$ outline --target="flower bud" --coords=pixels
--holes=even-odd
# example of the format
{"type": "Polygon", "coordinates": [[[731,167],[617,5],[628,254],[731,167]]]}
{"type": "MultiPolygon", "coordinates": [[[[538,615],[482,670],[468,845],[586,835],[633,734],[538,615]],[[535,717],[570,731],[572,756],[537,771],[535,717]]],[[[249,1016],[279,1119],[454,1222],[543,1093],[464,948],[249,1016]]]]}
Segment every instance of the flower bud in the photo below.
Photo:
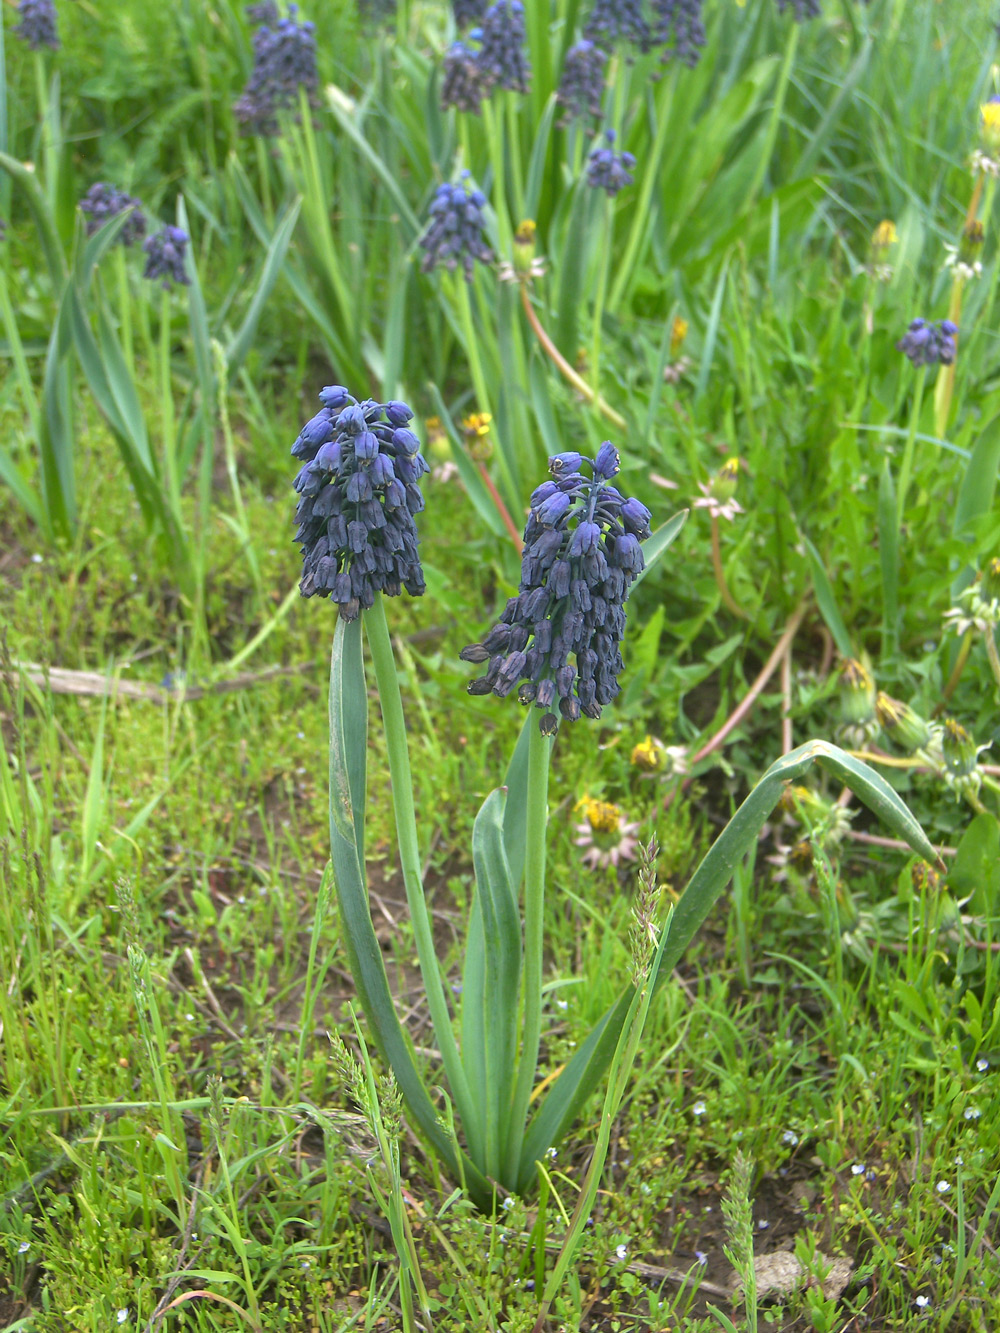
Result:
{"type": "Polygon", "coordinates": [[[688,321],[679,315],[675,315],[672,321],[670,339],[670,358],[675,358],[683,345],[687,335],[689,327],[688,321]]]}
{"type": "Polygon", "coordinates": [[[967,730],[953,718],[948,718],[944,721],[942,740],[942,753],[946,771],[951,778],[959,780],[968,778],[974,774],[977,766],[978,748],[967,730]]]}
{"type": "Polygon", "coordinates": [[[871,237],[872,250],[881,251],[887,250],[891,245],[898,243],[898,234],[894,222],[890,220],[882,220],[874,230],[871,237]]]}
{"type": "Polygon", "coordinates": [[[981,106],[981,141],[984,151],[992,156],[1000,152],[1000,97],[993,97],[981,106]]]}
{"type": "Polygon", "coordinates": [[[876,690],[874,682],[866,667],[860,662],[849,658],[841,668],[840,689],[841,713],[844,722],[849,725],[867,724],[875,717],[876,690]]]}
{"type": "Polygon", "coordinates": [[[532,262],[535,256],[536,223],[532,220],[528,219],[521,222],[514,235],[514,263],[515,271],[520,275],[530,274],[532,262]]]}
{"type": "Polygon", "coordinates": [[[883,692],[879,692],[876,701],[876,714],[881,727],[890,738],[906,752],[911,754],[928,746],[931,742],[933,733],[930,724],[921,717],[907,704],[893,699],[883,692]]]}
{"type": "Polygon", "coordinates": [[[725,503],[732,499],[736,492],[740,466],[739,458],[734,457],[726,461],[709,483],[709,495],[718,502],[725,503]]]}
{"type": "Polygon", "coordinates": [[[650,735],[647,735],[644,740],[635,745],[631,753],[631,763],[646,772],[654,773],[659,771],[664,767],[666,760],[666,752],[663,743],[650,735]]]}
{"type": "Polygon", "coordinates": [[[487,461],[491,456],[493,451],[490,436],[492,417],[490,413],[478,412],[467,415],[463,420],[462,429],[467,441],[470,455],[475,461],[487,461]]]}

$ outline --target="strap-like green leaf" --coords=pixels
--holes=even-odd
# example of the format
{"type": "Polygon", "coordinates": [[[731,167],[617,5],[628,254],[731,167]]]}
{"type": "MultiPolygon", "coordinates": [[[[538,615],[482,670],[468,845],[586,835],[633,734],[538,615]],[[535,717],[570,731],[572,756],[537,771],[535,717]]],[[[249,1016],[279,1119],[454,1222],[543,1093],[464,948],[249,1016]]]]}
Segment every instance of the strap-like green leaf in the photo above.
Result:
{"type": "Polygon", "coordinates": [[[445,1131],[417,1071],[406,1036],[396,1014],[380,948],[371,919],[360,847],[360,831],[364,821],[367,700],[362,654],[360,619],[350,623],[338,618],[331,657],[329,714],[330,718],[330,817],[331,859],[346,950],[361,1004],[378,1049],[393,1071],[412,1117],[456,1179],[462,1179],[478,1206],[489,1207],[492,1191],[484,1176],[463,1156],[445,1131]]]}
{"type": "Polygon", "coordinates": [[[690,511],[685,509],[681,511],[652,532],[650,536],[642,543],[644,566],[633,583],[633,588],[641,582],[662,557],[682,529],[690,511]]]}
{"type": "MultiPolygon", "coordinates": [[[[788,782],[800,778],[815,761],[851,789],[893,833],[902,838],[915,852],[932,862],[938,858],[921,827],[899,796],[872,768],[828,742],[814,740],[797,748],[769,768],[705,856],[672,913],[670,928],[661,938],[655,961],[658,982],[669,976],[713,906],[729,883],[735,866],[750,850],[788,782]]],[[[533,1176],[536,1164],[548,1146],[563,1134],[606,1073],[634,990],[630,985],[604,1017],[554,1083],[526,1133],[519,1169],[519,1181],[525,1185],[533,1176]]]]}
{"type": "Polygon", "coordinates": [[[811,541],[805,536],[804,541],[810,565],[814,590],[819,608],[839,652],[845,659],[853,657],[853,649],[849,635],[837,605],[833,589],[821,556],[811,541]]]}
{"type": "Polygon", "coordinates": [[[502,788],[489,794],[474,823],[472,847],[484,947],[483,1006],[484,1067],[486,1080],[485,1163],[487,1173],[496,1178],[500,1173],[500,1148],[506,1141],[516,1053],[516,1023],[522,958],[520,917],[504,847],[504,792],[502,788]]]}
{"type": "Polygon", "coordinates": [[[226,349],[226,359],[229,378],[234,378],[251,348],[264,307],[279,276],[286,257],[287,250],[301,210],[301,198],[296,198],[277,227],[270,241],[257,287],[240,328],[226,349]]]}

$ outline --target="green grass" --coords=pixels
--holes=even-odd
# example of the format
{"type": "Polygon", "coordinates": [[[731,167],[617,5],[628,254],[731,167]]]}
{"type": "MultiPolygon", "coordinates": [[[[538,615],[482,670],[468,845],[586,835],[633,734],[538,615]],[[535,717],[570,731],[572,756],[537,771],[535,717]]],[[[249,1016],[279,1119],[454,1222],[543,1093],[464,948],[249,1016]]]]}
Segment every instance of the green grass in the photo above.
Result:
{"type": "MultiPolygon", "coordinates": [[[[39,137],[34,66],[7,27],[5,152],[34,164],[57,248],[73,256],[74,201],[94,179],[115,180],[168,220],[183,196],[205,311],[172,296],[165,391],[160,302],[113,252],[79,296],[94,329],[102,310],[133,355],[129,376],[163,482],[169,398],[183,465],[175,532],[144,518],[76,342],[66,355],[65,463],[75,484],[76,522],[53,522],[37,466],[54,388],[44,362],[63,288],[43,252],[24,183],[0,179],[3,280],[14,325],[1,328],[0,449],[21,481],[3,492],[0,617],[7,641],[0,693],[0,1330],[215,1329],[402,1328],[399,1245],[405,1216],[434,1328],[530,1330],[597,1137],[597,1098],[527,1196],[489,1219],[475,1212],[395,1114],[392,1090],[374,1076],[381,1116],[325,1033],[353,1042],[351,982],[334,907],[316,908],[328,855],[326,689],[332,608],[295,599],[248,655],[296,583],[288,448],[327,381],[413,401],[419,418],[488,408],[494,415],[492,474],[516,520],[549,452],[615,438],[629,485],[664,522],[733,454],[743,514],[721,528],[721,562],[741,619],[724,606],[711,565],[708,517],[700,510],[631,603],[623,697],[600,723],[563,727],[552,773],[543,1070],[556,1072],[627,981],[633,873],[586,870],[573,839],[584,795],[613,801],[661,842],[660,878],[677,893],[747,789],[781,752],[781,674],[683,791],[638,771],[630,752],[648,732],[696,754],[742,700],[796,607],[807,599],[788,678],[793,741],[834,734],[840,720],[832,639],[843,635],[889,694],[930,715],[959,652],[941,620],[972,571],[997,554],[996,230],[985,208],[984,276],[966,289],[952,415],[940,434],[928,379],[900,532],[879,478],[898,479],[913,400],[914,373],[893,346],[912,316],[944,317],[951,287],[940,264],[968,209],[980,102],[994,90],[988,6],[842,2],[799,31],[760,0],[710,9],[708,48],[695,71],[618,63],[613,116],[639,165],[604,226],[575,180],[589,142],[552,128],[553,60],[579,7],[561,0],[531,23],[534,93],[510,107],[507,137],[439,113],[432,78],[450,31],[443,4],[403,3],[394,29],[367,30],[348,5],[316,0],[324,99],[314,122],[267,146],[239,138],[230,108],[249,70],[249,31],[240,6],[61,6],[63,50],[45,63],[52,142],[39,137]],[[530,208],[550,273],[532,291],[539,318],[571,363],[580,349],[627,428],[620,436],[579,400],[536,343],[514,291],[480,269],[469,293],[478,374],[473,377],[457,284],[418,274],[413,247],[433,186],[456,169],[459,149],[489,196],[496,245],[530,208]],[[210,338],[231,349],[248,315],[278,218],[299,198],[303,208],[241,365],[228,383],[206,352],[210,338]],[[57,668],[148,685],[156,698],[63,694],[57,668]],[[866,276],[871,230],[888,217],[900,231],[888,284],[866,276]],[[689,320],[686,375],[664,382],[672,315],[689,320]],[[594,306],[605,245],[611,278],[601,317],[594,306]],[[227,469],[221,392],[226,391],[234,470],[227,469]]],[[[612,1141],[591,1229],[551,1313],[550,1328],[705,1331],[748,1318],[730,1296],[723,1207],[740,1152],[752,1159],[749,1194],[757,1255],[791,1249],[815,1273],[818,1252],[853,1266],[838,1298],[813,1285],[779,1301],[759,1282],[758,1323],[788,1330],[990,1330],[1000,1317],[997,1255],[1000,995],[997,799],[988,772],[979,816],[930,772],[882,766],[935,843],[950,849],[945,877],[928,876],[856,812],[847,834],[834,822],[836,787],[798,795],[776,818],[671,982],[656,998],[612,1141]],[[806,839],[804,857],[777,869],[764,858],[806,839]]],[[[479,638],[516,582],[516,562],[483,490],[433,480],[421,534],[429,595],[388,606],[402,660],[419,829],[438,953],[457,981],[475,811],[499,778],[522,718],[516,706],[466,696],[458,649],[479,638]]],[[[439,1078],[397,863],[383,740],[374,725],[369,760],[371,906],[392,986],[430,1084],[439,1078]]],[[[998,737],[995,682],[978,638],[948,706],[980,745],[998,737]]]]}

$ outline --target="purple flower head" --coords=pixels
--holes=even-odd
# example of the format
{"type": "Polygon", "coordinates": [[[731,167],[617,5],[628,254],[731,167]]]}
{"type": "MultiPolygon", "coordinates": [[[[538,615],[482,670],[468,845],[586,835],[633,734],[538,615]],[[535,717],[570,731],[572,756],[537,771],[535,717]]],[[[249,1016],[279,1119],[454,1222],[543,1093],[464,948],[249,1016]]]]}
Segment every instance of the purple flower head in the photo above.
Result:
{"type": "Polygon", "coordinates": [[[469,683],[470,694],[505,696],[516,690],[521,703],[533,703],[543,714],[539,723],[542,735],[553,735],[561,719],[575,720],[583,714],[596,719],[619,692],[618,677],[623,665],[620,650],[625,624],[624,605],[632,582],[645,566],[640,540],[649,535],[650,512],[635,499],[626,499],[610,480],[618,472],[617,450],[607,441],[593,461],[573,452],[550,458],[550,479],[534,491],[525,530],[519,590],[481,643],[470,645],[461,652],[462,660],[486,666],[485,674],[469,683]]]}
{"type": "Polygon", "coordinates": [[[461,29],[481,22],[485,13],[486,7],[485,0],[452,0],[452,5],[456,26],[461,29]]]}
{"type": "Polygon", "coordinates": [[[60,44],[57,33],[57,12],[53,0],[20,0],[18,8],[19,23],[13,31],[33,50],[39,50],[46,46],[57,50],[60,44]]]}
{"type": "Polygon", "coordinates": [[[479,114],[482,100],[487,90],[477,55],[463,42],[456,40],[445,53],[442,63],[441,106],[443,110],[453,106],[459,110],[479,114]]]}
{"type": "Polygon", "coordinates": [[[484,13],[480,33],[481,46],[476,58],[488,93],[495,88],[526,93],[529,87],[530,65],[527,57],[524,12],[521,0],[498,0],[484,13]]]}
{"type": "Polygon", "coordinates": [[[629,43],[643,52],[649,48],[651,37],[650,28],[643,15],[642,0],[594,0],[590,15],[584,28],[584,37],[610,52],[619,42],[629,43]]]}
{"type": "Polygon", "coordinates": [[[304,463],[294,483],[298,495],[296,539],[303,553],[302,596],[332,597],[344,619],[351,620],[373,605],[376,592],[397,597],[403,586],[414,597],[425,592],[414,515],[424,508],[418,481],[429,468],[418,449],[414,449],[405,422],[413,416],[406,404],[356,400],[341,386],[329,386],[319,394],[323,409],[303,427],[290,452],[304,463]]]}
{"type": "Polygon", "coordinates": [[[583,120],[588,114],[599,119],[604,88],[604,77],[607,55],[597,44],[585,38],[567,51],[561,79],[557,92],[557,102],[563,110],[560,125],[564,126],[573,120],[583,120]]]}
{"type": "Polygon", "coordinates": [[[949,365],[954,362],[957,350],[956,339],[958,329],[955,323],[946,319],[936,324],[917,318],[912,321],[905,335],[896,344],[897,350],[902,351],[915,366],[949,365]]]}
{"type": "Polygon", "coordinates": [[[280,14],[275,0],[257,0],[259,2],[246,6],[245,11],[251,22],[270,27],[277,25],[280,14]]]}
{"type": "MultiPolygon", "coordinates": [[[[778,13],[785,13],[789,8],[793,9],[795,22],[800,23],[819,16],[821,12],[821,6],[818,0],[777,0],[778,13]]],[[[865,4],[869,0],[863,0],[865,4]]]]}
{"type": "Polygon", "coordinates": [[[117,242],[129,246],[143,238],[146,232],[146,219],[142,211],[140,201],[106,182],[98,182],[91,186],[78,205],[87,216],[86,230],[88,235],[92,235],[111,219],[128,210],[130,215],[118,234],[117,242]]]}
{"type": "MultiPolygon", "coordinates": [[[[702,15],[702,0],[651,0],[655,18],[652,44],[665,48],[661,58],[664,63],[675,58],[691,68],[698,63],[700,49],[706,44],[706,35],[702,15]]],[[[800,3],[812,4],[814,0],[800,0],[800,3]]]]}
{"type": "Polygon", "coordinates": [[[174,226],[166,225],[159,231],[148,237],[143,244],[143,251],[147,256],[143,277],[152,280],[162,279],[162,286],[168,290],[173,283],[189,285],[191,281],[185,270],[185,255],[189,238],[186,232],[174,226]]]}
{"type": "Polygon", "coordinates": [[[455,183],[445,182],[438,187],[430,206],[428,226],[419,243],[425,253],[420,268],[428,273],[440,263],[452,271],[461,263],[466,279],[471,282],[474,260],[491,264],[493,254],[483,234],[484,224],[482,209],[487,200],[479,190],[467,190],[465,182],[468,173],[463,171],[461,180],[455,183]]]}
{"type": "Polygon", "coordinates": [[[587,173],[587,183],[593,187],[604,189],[608,195],[614,197],[622,188],[633,183],[631,171],[635,164],[635,158],[631,153],[625,152],[619,154],[614,151],[615,132],[609,129],[604,133],[608,146],[595,148],[589,155],[587,173]]]}
{"type": "Polygon", "coordinates": [[[297,23],[297,5],[289,4],[289,18],[273,18],[266,4],[253,7],[255,17],[263,12],[265,18],[253,38],[253,69],[243,93],[233,109],[242,133],[273,137],[280,132],[278,112],[298,108],[301,88],[305,91],[310,107],[317,104],[318,74],[316,64],[315,26],[309,22],[297,23]]]}

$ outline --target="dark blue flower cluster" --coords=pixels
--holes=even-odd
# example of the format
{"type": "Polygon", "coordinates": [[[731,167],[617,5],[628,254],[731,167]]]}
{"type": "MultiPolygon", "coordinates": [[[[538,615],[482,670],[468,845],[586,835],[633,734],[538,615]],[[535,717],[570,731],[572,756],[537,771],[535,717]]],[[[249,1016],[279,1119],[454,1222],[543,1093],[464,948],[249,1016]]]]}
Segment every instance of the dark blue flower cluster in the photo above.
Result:
{"type": "Polygon", "coordinates": [[[897,349],[905,354],[915,366],[929,366],[937,364],[949,365],[954,362],[957,348],[955,339],[958,329],[956,323],[946,319],[936,324],[917,318],[912,321],[905,335],[896,345],[897,349]]]}
{"type": "Polygon", "coordinates": [[[142,211],[140,201],[106,182],[98,182],[91,186],[79,203],[80,210],[87,215],[86,231],[90,236],[107,222],[128,210],[130,215],[119,232],[117,240],[126,247],[143,238],[146,232],[146,219],[142,211]]]}
{"type": "Polygon", "coordinates": [[[290,452],[304,463],[293,484],[300,497],[296,511],[297,535],[303,553],[302,596],[331,596],[345,620],[356,619],[361,610],[372,607],[377,592],[396,597],[403,586],[414,597],[425,592],[414,516],[424,508],[419,483],[428,466],[419,451],[419,440],[409,426],[413,413],[403,402],[358,401],[339,385],[321,390],[322,410],[304,426],[290,452]]]}
{"type": "Polygon", "coordinates": [[[470,173],[463,171],[459,183],[444,182],[438,187],[429,209],[429,224],[419,243],[425,254],[420,267],[427,273],[440,263],[452,271],[461,263],[467,282],[472,280],[474,260],[491,264],[494,255],[483,234],[484,224],[482,210],[487,200],[479,190],[468,191],[464,182],[470,173]]]}
{"type": "Polygon", "coordinates": [[[487,93],[496,88],[524,93],[528,91],[531,68],[527,57],[524,11],[521,0],[498,0],[485,11],[480,32],[480,48],[477,58],[487,93]]]}
{"type": "Polygon", "coordinates": [[[143,277],[152,280],[162,279],[163,289],[169,289],[173,283],[189,285],[191,280],[185,269],[185,255],[189,237],[182,229],[166,224],[162,229],[146,239],[143,245],[143,251],[147,256],[143,277]]]}
{"type": "Polygon", "coordinates": [[[820,0],[777,0],[777,6],[779,13],[784,13],[791,7],[794,12],[794,19],[798,24],[820,15],[821,11],[820,0]]]}
{"type": "Polygon", "coordinates": [[[453,106],[459,110],[478,114],[486,91],[476,53],[461,41],[455,41],[444,55],[442,67],[441,104],[443,110],[453,106]]]}
{"type": "Polygon", "coordinates": [[[564,126],[572,120],[582,119],[588,114],[597,118],[601,116],[601,106],[604,89],[604,73],[607,60],[607,53],[594,42],[584,39],[570,48],[567,52],[557,93],[557,102],[564,111],[559,125],[564,126]]]}
{"type": "Polygon", "coordinates": [[[57,13],[53,0],[20,0],[18,9],[19,23],[13,31],[35,51],[47,46],[53,49],[58,49],[59,43],[57,32],[57,13]]]}
{"type": "Polygon", "coordinates": [[[452,0],[453,11],[456,25],[461,29],[481,21],[485,12],[486,6],[485,0],[452,0]]]}
{"type": "Polygon", "coordinates": [[[592,187],[604,189],[608,195],[613,197],[623,188],[633,182],[633,177],[630,173],[635,164],[635,157],[629,152],[618,153],[614,151],[615,131],[610,129],[605,132],[607,147],[596,147],[590,154],[588,159],[587,180],[592,187]]]}
{"type": "Polygon", "coordinates": [[[550,458],[551,479],[534,491],[525,530],[520,587],[482,643],[468,646],[460,654],[464,661],[488,665],[485,675],[469,683],[470,694],[506,696],[517,686],[519,699],[544,711],[539,726],[544,735],[554,734],[561,718],[575,721],[582,713],[596,719],[619,692],[618,677],[623,665],[620,648],[625,626],[624,606],[631,584],[645,566],[640,541],[650,534],[650,512],[634,498],[625,498],[611,482],[619,470],[619,456],[612,443],[604,442],[593,461],[569,451],[550,458]],[[589,479],[579,470],[585,462],[592,473],[589,479]]]}
{"type": "Polygon", "coordinates": [[[690,68],[698,63],[700,49],[706,44],[706,35],[702,17],[702,0],[651,0],[655,17],[653,45],[664,47],[662,58],[664,62],[675,57],[690,68]]]}
{"type": "Polygon", "coordinates": [[[279,133],[278,111],[297,108],[301,89],[306,92],[310,105],[315,105],[318,85],[315,30],[314,23],[296,21],[297,5],[289,4],[289,17],[272,20],[267,5],[252,6],[256,14],[265,13],[269,17],[253,36],[253,69],[243,93],[233,109],[243,133],[273,137],[279,133]]]}
{"type": "Polygon", "coordinates": [[[651,40],[651,30],[644,16],[642,0],[595,0],[584,29],[584,36],[609,52],[618,42],[628,42],[643,51],[648,50],[651,40]]]}

